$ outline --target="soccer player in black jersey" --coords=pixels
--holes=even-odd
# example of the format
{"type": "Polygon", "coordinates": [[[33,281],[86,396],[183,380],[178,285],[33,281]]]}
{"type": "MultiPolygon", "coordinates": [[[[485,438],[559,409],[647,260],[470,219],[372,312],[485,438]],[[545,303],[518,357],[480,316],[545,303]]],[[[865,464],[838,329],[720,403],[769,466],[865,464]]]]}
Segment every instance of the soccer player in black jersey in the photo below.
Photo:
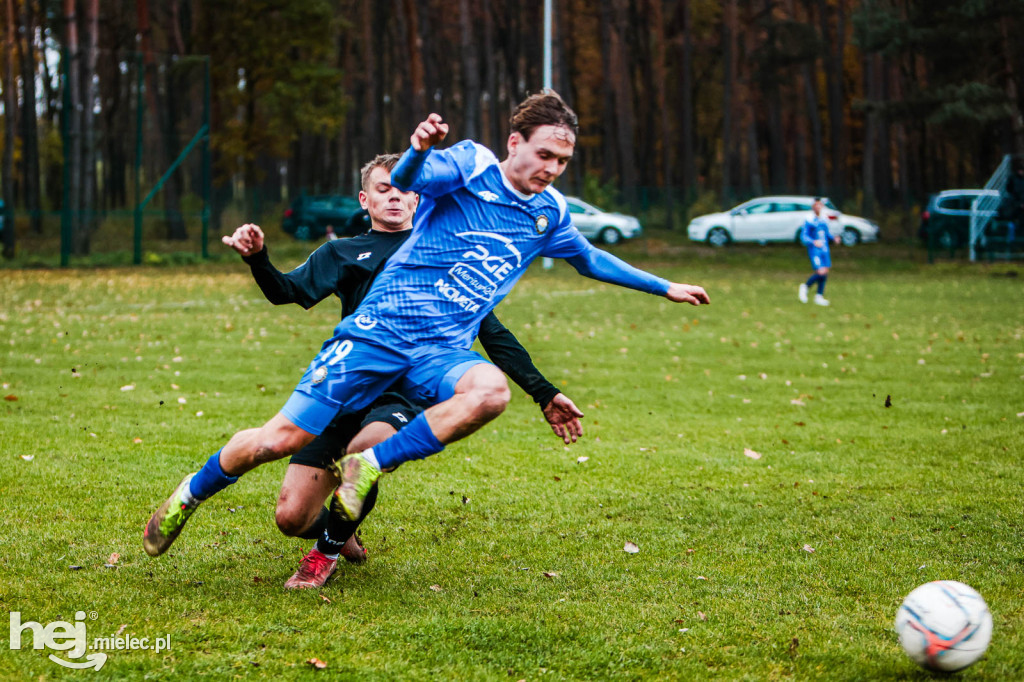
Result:
{"type": "MultiPolygon", "coordinates": [[[[332,240],[317,249],[303,265],[285,275],[271,264],[259,226],[243,225],[222,241],[242,254],[263,294],[274,304],[296,303],[307,309],[332,294],[341,298],[343,317],[356,309],[387,260],[408,238],[418,200],[414,192],[402,192],[390,184],[390,173],[399,155],[380,155],[363,168],[359,200],[371,218],[371,229],[351,239],[332,240]]],[[[328,515],[323,502],[340,483],[329,466],[348,451],[361,451],[388,438],[424,409],[395,392],[389,392],[361,412],[336,417],[330,426],[310,444],[291,457],[275,511],[277,524],[285,535],[317,539],[316,547],[305,556],[298,571],[285,584],[285,588],[310,588],[322,586],[335,569],[339,555],[352,562],[364,561],[366,554],[354,531],[376,501],[375,489],[357,522],[342,522],[340,514],[328,515]]],[[[478,337],[489,357],[540,405],[554,432],[567,443],[573,442],[582,432],[579,420],[583,413],[538,371],[526,350],[492,313],[482,323],[478,337]]]]}

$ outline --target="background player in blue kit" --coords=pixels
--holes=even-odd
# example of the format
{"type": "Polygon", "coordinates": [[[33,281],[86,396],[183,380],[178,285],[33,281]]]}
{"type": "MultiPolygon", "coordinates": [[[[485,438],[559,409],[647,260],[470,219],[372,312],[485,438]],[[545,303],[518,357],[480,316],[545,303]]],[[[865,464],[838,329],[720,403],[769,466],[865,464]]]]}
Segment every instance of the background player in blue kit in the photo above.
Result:
{"type": "Polygon", "coordinates": [[[800,236],[801,241],[807,249],[814,272],[808,280],[799,286],[798,294],[800,302],[808,303],[808,289],[817,283],[817,292],[814,298],[814,303],[823,306],[827,306],[831,303],[823,297],[827,278],[831,265],[829,242],[834,241],[837,245],[841,242],[839,237],[831,237],[826,219],[822,214],[824,206],[822,198],[815,198],[812,207],[813,215],[806,220],[801,229],[800,236]]]}
{"type": "Polygon", "coordinates": [[[564,197],[550,186],[564,170],[574,151],[578,118],[557,94],[548,91],[529,97],[513,111],[505,161],[500,163],[488,149],[467,140],[443,151],[431,150],[447,136],[448,126],[433,113],[410,136],[411,147],[391,174],[392,185],[421,195],[412,235],[393,255],[356,312],[344,319],[308,368],[284,408],[263,427],[240,432],[208,460],[187,486],[181,485],[150,521],[148,542],[164,551],[173,541],[196,505],[260,464],[287,456],[314,440],[339,412],[365,408],[398,378],[402,378],[404,395],[433,405],[380,445],[345,457],[340,463],[341,484],[335,493],[347,518],[358,518],[367,495],[383,471],[438,452],[497,417],[506,407],[510,393],[503,373],[469,348],[482,319],[502,300],[538,255],[564,258],[586,276],[698,306],[710,301],[700,286],[673,283],[637,269],[591,245],[572,224],[564,197]]]}

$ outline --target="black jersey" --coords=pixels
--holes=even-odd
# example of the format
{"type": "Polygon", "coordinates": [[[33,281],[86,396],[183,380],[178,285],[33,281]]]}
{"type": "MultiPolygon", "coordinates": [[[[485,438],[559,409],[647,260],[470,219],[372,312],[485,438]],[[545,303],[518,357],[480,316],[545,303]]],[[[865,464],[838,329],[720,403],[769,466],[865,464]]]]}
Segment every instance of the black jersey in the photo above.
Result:
{"type": "MultiPolygon", "coordinates": [[[[387,261],[411,234],[412,230],[393,232],[372,230],[352,238],[329,241],[314,251],[305,263],[289,273],[281,273],[271,262],[266,248],[251,256],[243,258],[250,267],[256,282],[267,299],[276,305],[296,303],[307,309],[333,294],[342,300],[342,318],[355,311],[387,261]]],[[[481,323],[478,337],[490,359],[541,406],[545,406],[560,392],[536,368],[526,350],[492,312],[481,323]]]]}

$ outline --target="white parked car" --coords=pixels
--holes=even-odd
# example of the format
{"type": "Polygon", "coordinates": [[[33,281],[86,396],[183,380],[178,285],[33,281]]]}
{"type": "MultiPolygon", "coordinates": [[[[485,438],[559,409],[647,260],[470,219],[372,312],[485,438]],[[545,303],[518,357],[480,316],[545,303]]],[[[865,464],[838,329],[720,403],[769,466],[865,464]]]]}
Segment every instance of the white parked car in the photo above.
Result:
{"type": "MultiPolygon", "coordinates": [[[[712,246],[721,247],[733,242],[785,242],[798,241],[801,227],[811,213],[814,196],[769,196],[752,199],[729,211],[695,217],[688,226],[688,235],[691,240],[704,241],[712,246]]],[[[859,217],[842,214],[827,197],[823,214],[828,219],[831,234],[840,236],[843,244],[849,246],[878,240],[879,227],[875,222],[859,217]]]]}
{"type": "Polygon", "coordinates": [[[617,213],[606,212],[575,197],[566,197],[567,202],[572,221],[584,237],[606,244],[615,244],[625,239],[637,237],[642,233],[642,226],[637,218],[617,213]]]}

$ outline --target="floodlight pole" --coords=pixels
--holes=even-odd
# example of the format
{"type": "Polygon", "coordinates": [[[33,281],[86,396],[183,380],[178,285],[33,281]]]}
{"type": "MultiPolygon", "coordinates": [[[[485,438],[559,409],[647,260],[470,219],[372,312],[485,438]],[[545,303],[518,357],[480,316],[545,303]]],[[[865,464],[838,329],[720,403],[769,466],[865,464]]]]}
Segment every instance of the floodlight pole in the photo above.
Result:
{"type": "MultiPolygon", "coordinates": [[[[544,0],[543,35],[543,89],[552,89],[552,8],[553,0],[544,0]]],[[[542,268],[546,270],[553,268],[553,259],[545,256],[542,260],[542,268]]]]}

